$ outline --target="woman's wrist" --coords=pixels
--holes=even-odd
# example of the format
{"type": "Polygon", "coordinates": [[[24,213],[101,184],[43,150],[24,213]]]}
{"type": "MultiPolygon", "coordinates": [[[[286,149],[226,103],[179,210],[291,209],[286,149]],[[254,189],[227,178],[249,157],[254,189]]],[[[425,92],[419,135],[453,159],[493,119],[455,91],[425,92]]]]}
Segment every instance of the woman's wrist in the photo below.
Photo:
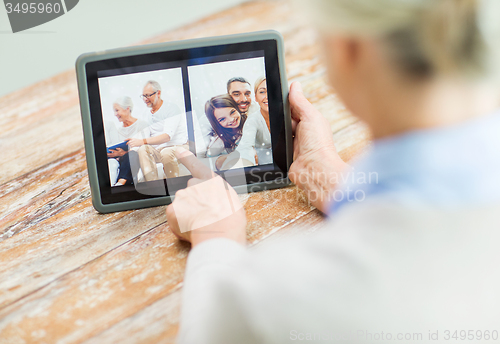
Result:
{"type": "Polygon", "coordinates": [[[337,153],[335,148],[326,148],[319,150],[310,155],[300,157],[292,164],[289,175],[291,180],[301,189],[305,192],[310,203],[324,213],[326,213],[335,193],[336,187],[346,179],[351,169],[349,165],[344,162],[337,153]]]}

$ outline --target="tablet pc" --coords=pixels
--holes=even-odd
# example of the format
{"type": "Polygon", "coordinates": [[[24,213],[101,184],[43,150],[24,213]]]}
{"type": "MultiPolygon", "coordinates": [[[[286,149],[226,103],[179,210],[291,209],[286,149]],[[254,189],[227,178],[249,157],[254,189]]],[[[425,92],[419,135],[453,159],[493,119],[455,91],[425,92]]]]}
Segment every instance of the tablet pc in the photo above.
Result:
{"type": "Polygon", "coordinates": [[[243,34],[140,46],[86,54],[79,57],[76,65],[86,156],[93,203],[96,210],[103,213],[169,204],[178,190],[186,187],[191,173],[174,157],[177,147],[187,148],[215,172],[219,174],[240,193],[283,187],[289,184],[288,173],[292,158],[291,120],[288,103],[288,84],[285,71],[283,41],[281,35],[275,30],[243,34]],[[110,154],[107,147],[119,146],[125,142],[129,149],[110,154]]]}

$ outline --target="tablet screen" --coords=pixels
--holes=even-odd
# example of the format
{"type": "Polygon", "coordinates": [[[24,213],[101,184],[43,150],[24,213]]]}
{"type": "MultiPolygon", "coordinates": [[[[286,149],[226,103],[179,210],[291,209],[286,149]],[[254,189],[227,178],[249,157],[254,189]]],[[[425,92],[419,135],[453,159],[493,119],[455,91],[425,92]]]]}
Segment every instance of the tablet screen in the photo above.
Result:
{"type": "Polygon", "coordinates": [[[178,190],[185,187],[190,175],[190,171],[175,158],[175,150],[180,147],[190,150],[210,169],[221,175],[233,185],[257,183],[278,178],[286,178],[286,162],[284,158],[283,105],[277,62],[276,42],[272,41],[259,41],[124,57],[88,63],[87,68],[87,79],[99,181],[103,203],[172,195],[178,190]]]}

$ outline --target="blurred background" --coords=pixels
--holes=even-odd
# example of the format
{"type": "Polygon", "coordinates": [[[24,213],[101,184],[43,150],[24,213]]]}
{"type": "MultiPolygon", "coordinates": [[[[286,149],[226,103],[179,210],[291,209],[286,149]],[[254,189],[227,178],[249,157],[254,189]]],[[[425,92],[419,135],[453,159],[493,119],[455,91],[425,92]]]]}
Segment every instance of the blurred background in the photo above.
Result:
{"type": "Polygon", "coordinates": [[[59,18],[34,28],[13,35],[5,7],[0,4],[0,97],[74,67],[76,58],[82,53],[109,49],[132,45],[157,34],[176,28],[225,9],[247,1],[248,0],[212,0],[208,1],[192,0],[146,0],[142,1],[132,0],[80,0],[76,7],[59,18]]]}

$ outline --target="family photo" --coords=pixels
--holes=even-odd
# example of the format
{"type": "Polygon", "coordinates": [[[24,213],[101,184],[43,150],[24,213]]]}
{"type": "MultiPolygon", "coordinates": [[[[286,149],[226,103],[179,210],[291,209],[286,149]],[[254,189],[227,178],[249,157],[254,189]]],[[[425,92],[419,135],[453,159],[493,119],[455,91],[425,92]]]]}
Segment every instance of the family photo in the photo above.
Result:
{"type": "Polygon", "coordinates": [[[99,84],[106,141],[110,182],[112,186],[130,185],[143,182],[189,175],[189,172],[178,163],[174,153],[178,146],[189,150],[188,139],[188,129],[185,110],[181,68],[175,68],[166,70],[130,74],[103,78],[99,78],[99,84]]]}
{"type": "Polygon", "coordinates": [[[197,157],[206,162],[213,170],[220,171],[236,168],[269,164],[273,163],[271,141],[269,111],[265,70],[264,57],[246,59],[192,66],[188,67],[193,117],[197,121],[203,137],[203,142],[196,136],[197,157]]]}

